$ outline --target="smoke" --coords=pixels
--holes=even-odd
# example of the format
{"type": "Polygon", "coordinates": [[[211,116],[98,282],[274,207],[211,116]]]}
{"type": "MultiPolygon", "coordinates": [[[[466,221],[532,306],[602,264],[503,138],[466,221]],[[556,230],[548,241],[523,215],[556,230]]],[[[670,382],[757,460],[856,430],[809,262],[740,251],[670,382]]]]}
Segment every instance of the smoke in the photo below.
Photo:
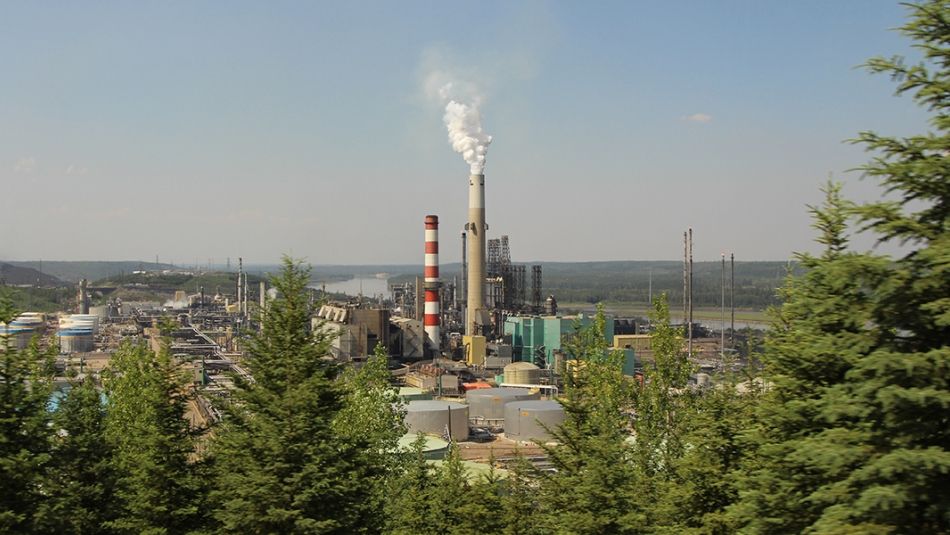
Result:
{"type": "Polygon", "coordinates": [[[454,83],[450,82],[442,86],[438,91],[438,95],[445,107],[443,119],[447,128],[449,141],[455,151],[462,155],[463,159],[470,165],[471,174],[483,174],[488,146],[493,138],[482,130],[480,108],[481,98],[476,94],[471,94],[467,99],[457,94],[454,83]]]}

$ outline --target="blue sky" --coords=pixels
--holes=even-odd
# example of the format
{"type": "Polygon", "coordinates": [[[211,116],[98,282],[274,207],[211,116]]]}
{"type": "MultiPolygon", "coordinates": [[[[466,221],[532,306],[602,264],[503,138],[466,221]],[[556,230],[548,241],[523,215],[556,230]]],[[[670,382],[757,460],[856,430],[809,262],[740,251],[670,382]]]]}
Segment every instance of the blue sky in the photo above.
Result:
{"type": "Polygon", "coordinates": [[[437,213],[442,221],[443,261],[458,261],[458,233],[465,219],[468,166],[448,146],[440,105],[426,98],[423,81],[435,70],[480,88],[484,128],[494,136],[486,166],[487,217],[491,235],[509,234],[514,260],[643,260],[680,258],[682,229],[694,227],[696,259],[718,259],[720,251],[735,252],[737,259],[787,259],[793,251],[814,250],[805,204],[820,202],[819,186],[831,175],[846,182],[845,194],[860,201],[879,197],[877,185],[845,172],[868,159],[861,149],[842,142],[863,129],[901,135],[923,131],[927,117],[907,98],[895,98],[891,81],[855,68],[871,55],[914,54],[894,28],[903,22],[905,10],[893,1],[551,2],[185,2],[7,3],[0,7],[0,180],[0,230],[10,238],[0,243],[2,259],[154,259],[190,263],[239,257],[267,263],[287,252],[315,263],[422,263],[423,216],[437,213]]]}

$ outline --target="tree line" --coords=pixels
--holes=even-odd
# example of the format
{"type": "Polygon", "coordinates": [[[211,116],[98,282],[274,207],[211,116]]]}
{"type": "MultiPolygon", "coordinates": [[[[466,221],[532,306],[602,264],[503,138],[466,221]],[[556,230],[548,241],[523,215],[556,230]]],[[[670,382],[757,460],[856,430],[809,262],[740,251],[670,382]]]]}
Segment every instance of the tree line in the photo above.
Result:
{"type": "MultiPolygon", "coordinates": [[[[542,445],[553,469],[540,471],[525,461],[475,479],[467,474],[456,446],[437,468],[425,460],[420,441],[407,453],[396,446],[405,430],[382,352],[360,369],[343,368],[328,357],[329,338],[309,328],[308,271],[289,259],[273,282],[280,296],[267,305],[262,333],[251,337],[246,364],[253,379],[237,379],[221,423],[210,429],[193,429],[184,418],[188,393],[180,364],[166,351],[153,352],[132,343],[120,348],[98,386],[89,381],[76,383],[54,412],[48,406],[53,387],[51,355],[38,346],[0,351],[0,533],[491,533],[518,534],[935,533],[950,533],[950,185],[950,0],[931,0],[910,6],[911,18],[901,29],[914,40],[924,59],[911,65],[898,58],[872,58],[870,70],[888,74],[932,115],[930,134],[897,138],[864,132],[855,140],[876,154],[862,170],[893,194],[886,200],[860,205],[845,200],[837,183],[826,184],[824,202],[810,208],[822,253],[797,256],[805,271],[786,278],[762,355],[761,376],[725,371],[714,388],[694,388],[688,381],[693,371],[662,296],[654,305],[653,362],[638,381],[622,375],[621,356],[610,352],[603,341],[604,315],[571,337],[565,348],[575,361],[559,400],[567,413],[564,423],[550,430],[558,443],[542,445]],[[847,240],[854,228],[906,245],[900,257],[853,251],[847,240]]],[[[13,317],[7,304],[0,319],[13,317]]]]}

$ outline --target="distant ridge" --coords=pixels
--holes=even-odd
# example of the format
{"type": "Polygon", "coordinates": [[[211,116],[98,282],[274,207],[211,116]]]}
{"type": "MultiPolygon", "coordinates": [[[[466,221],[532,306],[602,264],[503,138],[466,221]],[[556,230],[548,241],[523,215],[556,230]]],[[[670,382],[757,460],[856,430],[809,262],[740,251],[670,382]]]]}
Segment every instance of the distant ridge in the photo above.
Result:
{"type": "Polygon", "coordinates": [[[170,264],[133,261],[47,261],[7,261],[9,265],[40,271],[44,274],[50,275],[60,280],[75,283],[85,278],[91,281],[102,279],[112,276],[130,273],[136,270],[153,270],[176,269],[170,264]]]}
{"type": "Polygon", "coordinates": [[[30,285],[42,287],[56,287],[68,285],[58,278],[41,272],[33,268],[14,265],[9,263],[0,263],[0,283],[11,285],[30,285]]]}

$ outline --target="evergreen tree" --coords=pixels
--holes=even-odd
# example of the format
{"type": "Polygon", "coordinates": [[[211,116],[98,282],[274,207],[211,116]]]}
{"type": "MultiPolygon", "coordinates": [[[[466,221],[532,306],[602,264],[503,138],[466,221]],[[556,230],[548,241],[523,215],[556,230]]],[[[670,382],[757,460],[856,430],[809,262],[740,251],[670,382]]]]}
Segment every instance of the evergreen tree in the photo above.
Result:
{"type": "MultiPolygon", "coordinates": [[[[19,533],[31,530],[37,508],[43,497],[42,481],[50,455],[50,428],[47,407],[52,391],[51,354],[40,349],[38,342],[35,338],[25,350],[17,350],[13,338],[3,335],[0,339],[0,427],[0,533],[19,533]]],[[[6,298],[0,298],[0,322],[8,324],[16,315],[6,298]]]]}
{"type": "Polygon", "coordinates": [[[344,406],[333,421],[335,435],[351,442],[366,442],[369,446],[362,452],[369,463],[386,469],[365,483],[372,484],[375,489],[369,498],[378,500],[375,509],[380,510],[385,497],[385,483],[390,471],[395,470],[404,456],[399,454],[399,439],[407,432],[403,420],[405,411],[396,387],[392,383],[392,375],[388,367],[388,358],[385,348],[380,344],[361,367],[347,367],[343,372],[340,379],[345,390],[344,406]]]}
{"type": "Polygon", "coordinates": [[[812,210],[825,252],[819,257],[801,256],[808,271],[803,277],[791,279],[784,289],[785,299],[763,357],[772,386],[759,418],[758,450],[737,511],[751,533],[794,533],[806,531],[825,533],[944,533],[950,530],[950,387],[947,380],[950,361],[950,166],[948,162],[950,115],[950,1],[934,0],[910,5],[911,20],[901,29],[922,53],[924,61],[909,66],[900,58],[870,60],[870,70],[890,74],[899,83],[898,94],[910,93],[917,102],[933,113],[931,133],[901,139],[863,132],[857,140],[878,155],[864,168],[865,174],[880,179],[886,190],[898,197],[897,201],[883,201],[855,207],[840,199],[837,186],[828,187],[825,207],[812,210]],[[846,233],[851,214],[882,241],[901,241],[907,253],[899,258],[849,252],[846,233]]]}
{"type": "Polygon", "coordinates": [[[36,531],[43,533],[60,533],[91,534],[110,533],[105,524],[115,518],[115,487],[116,473],[113,465],[112,446],[106,439],[105,426],[105,410],[98,389],[88,377],[71,388],[53,416],[53,429],[57,430],[57,436],[53,438],[52,456],[44,483],[48,493],[37,514],[36,531]]]}
{"type": "Polygon", "coordinates": [[[643,528],[644,512],[637,507],[637,478],[631,450],[628,443],[630,419],[627,412],[631,402],[632,386],[622,373],[622,352],[609,352],[604,337],[606,319],[601,309],[589,326],[578,329],[564,347],[572,358],[571,367],[565,373],[565,391],[559,400],[566,412],[565,422],[550,432],[558,445],[543,445],[544,449],[556,471],[542,476],[539,524],[549,533],[633,533],[643,528]]]}
{"type": "Polygon", "coordinates": [[[272,281],[279,297],[269,302],[263,316],[263,332],[252,336],[244,363],[254,380],[238,380],[223,422],[217,430],[213,448],[216,458],[215,516],[223,532],[252,533],[370,533],[382,530],[383,520],[374,493],[378,479],[385,475],[387,467],[380,462],[380,444],[371,437],[338,433],[337,421],[347,402],[347,386],[338,379],[338,368],[329,357],[331,334],[322,328],[311,329],[312,308],[308,295],[309,271],[285,257],[282,273],[272,281]]]}
{"type": "Polygon", "coordinates": [[[106,525],[120,533],[176,534],[199,531],[204,523],[202,464],[189,462],[195,451],[195,437],[185,417],[187,399],[185,393],[186,378],[180,366],[168,353],[167,348],[156,354],[141,344],[127,343],[113,354],[103,381],[108,398],[106,425],[106,434],[115,452],[113,465],[118,473],[116,493],[119,509],[117,518],[106,525]]]}
{"type": "Polygon", "coordinates": [[[424,535],[428,533],[439,533],[434,531],[430,520],[432,503],[430,498],[436,478],[431,474],[430,466],[424,456],[425,436],[419,432],[409,452],[403,456],[396,472],[391,473],[387,486],[389,499],[385,503],[385,532],[395,535],[424,535]]]}

